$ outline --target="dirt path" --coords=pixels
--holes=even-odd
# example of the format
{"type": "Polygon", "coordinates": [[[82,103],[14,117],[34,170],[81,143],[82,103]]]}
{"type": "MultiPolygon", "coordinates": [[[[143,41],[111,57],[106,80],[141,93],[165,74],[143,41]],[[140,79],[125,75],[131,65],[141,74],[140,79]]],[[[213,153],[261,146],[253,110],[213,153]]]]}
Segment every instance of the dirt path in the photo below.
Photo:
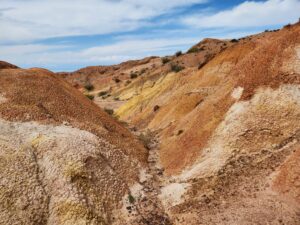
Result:
{"type": "Polygon", "coordinates": [[[144,182],[140,183],[143,187],[142,189],[143,195],[134,205],[132,208],[135,210],[137,215],[132,224],[145,225],[171,225],[172,223],[169,218],[167,214],[165,213],[164,208],[161,202],[158,197],[160,193],[160,189],[164,181],[163,174],[163,169],[159,165],[158,161],[159,157],[158,158],[159,145],[157,140],[154,137],[148,145],[149,151],[148,163],[148,167],[146,171],[147,177],[144,182]]]}

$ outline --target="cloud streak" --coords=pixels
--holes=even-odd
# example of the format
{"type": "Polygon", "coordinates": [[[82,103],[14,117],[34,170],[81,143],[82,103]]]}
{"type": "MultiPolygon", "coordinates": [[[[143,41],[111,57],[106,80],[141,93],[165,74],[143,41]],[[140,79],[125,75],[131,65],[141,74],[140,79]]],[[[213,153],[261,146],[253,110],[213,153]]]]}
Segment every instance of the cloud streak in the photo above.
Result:
{"type": "Polygon", "coordinates": [[[269,0],[264,2],[247,1],[231,9],[218,12],[211,14],[204,14],[188,16],[182,19],[183,24],[199,28],[239,28],[267,26],[287,24],[288,23],[297,21],[300,15],[300,0],[269,0]]]}
{"type": "Polygon", "coordinates": [[[170,1],[148,0],[138,1],[140,0],[121,0],[117,1],[101,0],[32,0],[23,1],[13,0],[2,0],[0,8],[0,31],[6,31],[0,33],[0,42],[32,40],[46,38],[67,36],[80,35],[109,34],[107,33],[130,31],[142,27],[153,18],[164,14],[183,6],[187,6],[192,4],[205,2],[205,0],[174,0],[170,1]]]}
{"type": "Polygon", "coordinates": [[[296,21],[300,15],[300,0],[282,0],[246,1],[234,6],[224,5],[220,8],[212,8],[210,4],[214,0],[175,0],[169,1],[151,0],[8,0],[0,0],[0,59],[10,62],[22,67],[45,67],[52,70],[72,70],[89,65],[112,64],[131,59],[135,59],[153,55],[163,56],[179,50],[186,50],[204,37],[225,38],[235,38],[254,33],[296,21]]]}

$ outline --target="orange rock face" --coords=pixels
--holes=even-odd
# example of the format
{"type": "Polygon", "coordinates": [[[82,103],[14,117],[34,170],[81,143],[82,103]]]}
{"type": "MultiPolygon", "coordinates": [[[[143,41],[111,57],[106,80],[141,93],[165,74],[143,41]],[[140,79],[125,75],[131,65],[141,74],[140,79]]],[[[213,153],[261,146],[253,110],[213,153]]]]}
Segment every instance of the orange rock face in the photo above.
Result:
{"type": "Polygon", "coordinates": [[[291,201],[295,201],[294,205],[295,204],[300,204],[300,163],[299,165],[300,159],[300,152],[298,148],[282,165],[280,168],[276,177],[273,184],[273,188],[284,196],[284,198],[290,199],[291,201]]]}

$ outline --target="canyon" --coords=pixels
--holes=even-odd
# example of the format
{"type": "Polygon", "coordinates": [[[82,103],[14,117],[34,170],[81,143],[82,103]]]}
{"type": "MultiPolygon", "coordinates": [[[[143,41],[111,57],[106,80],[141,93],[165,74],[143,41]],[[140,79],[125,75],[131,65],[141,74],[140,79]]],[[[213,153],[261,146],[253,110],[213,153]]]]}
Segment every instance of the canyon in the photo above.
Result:
{"type": "Polygon", "coordinates": [[[298,225],[300,220],[300,42],[300,22],[277,30],[268,31],[238,39],[222,40],[208,38],[191,47],[186,53],[178,52],[171,56],[159,57],[154,56],[139,60],[134,60],[111,66],[91,66],[72,72],[55,73],[41,68],[23,69],[5,62],[0,62],[0,201],[0,224],[116,224],[151,224],[198,225],[221,224],[225,225],[276,224],[298,225]]]}

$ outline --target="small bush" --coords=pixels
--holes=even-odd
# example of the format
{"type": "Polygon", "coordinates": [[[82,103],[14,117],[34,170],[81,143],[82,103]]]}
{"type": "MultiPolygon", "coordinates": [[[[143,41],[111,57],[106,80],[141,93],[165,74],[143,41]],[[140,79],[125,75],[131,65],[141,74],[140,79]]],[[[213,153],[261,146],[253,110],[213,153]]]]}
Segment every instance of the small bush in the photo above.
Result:
{"type": "Polygon", "coordinates": [[[84,86],[84,87],[87,91],[91,91],[94,90],[94,86],[91,84],[89,83],[84,86]]]}
{"type": "Polygon", "coordinates": [[[145,132],[147,133],[142,133],[138,136],[139,140],[143,143],[145,148],[149,150],[151,149],[152,137],[152,135],[150,131],[145,132]]]}
{"type": "Polygon", "coordinates": [[[236,39],[233,39],[229,42],[234,43],[240,42],[236,39]]]}
{"type": "Polygon", "coordinates": [[[156,105],[155,105],[153,109],[154,113],[155,112],[160,109],[160,106],[156,105]]]}
{"type": "Polygon", "coordinates": [[[133,204],[135,201],[135,199],[129,192],[128,196],[128,200],[130,204],[133,204]]]}
{"type": "Polygon", "coordinates": [[[172,64],[171,67],[171,71],[175,72],[176,73],[180,72],[182,70],[186,68],[177,64],[172,64]]]}
{"type": "Polygon", "coordinates": [[[131,79],[134,79],[138,77],[139,76],[135,73],[131,73],[130,76],[131,79]]]}
{"type": "Polygon", "coordinates": [[[86,94],[85,96],[91,100],[94,100],[94,95],[86,94]]]}
{"type": "Polygon", "coordinates": [[[291,24],[288,24],[283,27],[285,28],[290,28],[291,26],[291,24]]]}
{"type": "Polygon", "coordinates": [[[115,83],[118,83],[122,81],[118,78],[114,78],[115,83]]]}
{"type": "Polygon", "coordinates": [[[132,82],[129,80],[127,80],[125,84],[126,86],[130,84],[132,82]]]}
{"type": "Polygon", "coordinates": [[[199,52],[199,49],[197,47],[194,47],[190,48],[187,52],[188,54],[195,53],[199,52]]]}
{"type": "Polygon", "coordinates": [[[104,108],[104,110],[107,114],[112,115],[114,114],[114,110],[112,109],[104,108]]]}
{"type": "Polygon", "coordinates": [[[161,59],[163,64],[165,64],[169,62],[171,60],[169,58],[165,57],[161,59]]]}
{"type": "Polygon", "coordinates": [[[99,97],[107,95],[109,93],[106,91],[102,91],[98,93],[98,95],[99,97]]]}
{"type": "Polygon", "coordinates": [[[182,51],[179,51],[175,53],[176,57],[178,57],[182,55],[182,51]]]}

